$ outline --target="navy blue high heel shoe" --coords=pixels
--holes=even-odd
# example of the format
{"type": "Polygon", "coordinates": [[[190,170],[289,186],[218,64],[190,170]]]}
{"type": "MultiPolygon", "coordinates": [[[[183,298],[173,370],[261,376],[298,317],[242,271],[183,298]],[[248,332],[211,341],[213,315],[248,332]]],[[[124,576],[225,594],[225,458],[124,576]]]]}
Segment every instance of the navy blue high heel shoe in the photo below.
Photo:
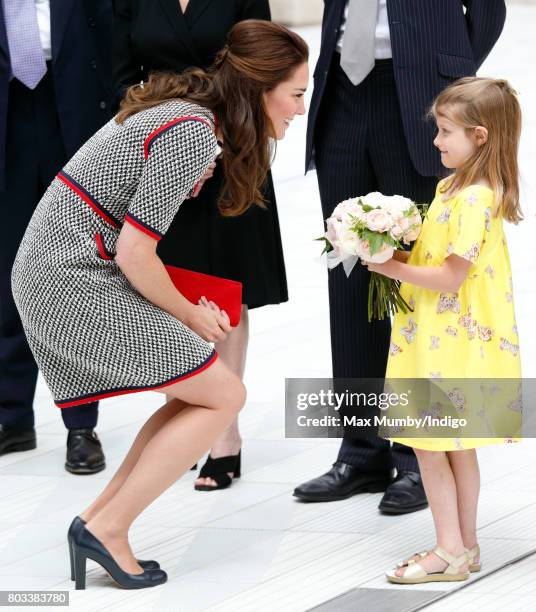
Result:
{"type": "Polygon", "coordinates": [[[167,573],[160,569],[145,569],[142,574],[130,574],[122,570],[101,542],[82,524],[79,528],[72,533],[71,546],[72,553],[71,558],[71,572],[74,573],[76,590],[84,590],[86,585],[86,564],[88,557],[103,567],[113,580],[121,587],[127,589],[138,589],[159,586],[167,581],[167,573]]]}
{"type": "MultiPolygon", "coordinates": [[[[70,559],[71,573],[71,580],[75,581],[73,557],[72,541],[75,533],[87,523],[78,516],[73,519],[68,531],[68,542],[70,559]]],[[[145,570],[154,569],[160,569],[159,563],[155,560],[142,560],[136,559],[137,563],[145,570]]]]}

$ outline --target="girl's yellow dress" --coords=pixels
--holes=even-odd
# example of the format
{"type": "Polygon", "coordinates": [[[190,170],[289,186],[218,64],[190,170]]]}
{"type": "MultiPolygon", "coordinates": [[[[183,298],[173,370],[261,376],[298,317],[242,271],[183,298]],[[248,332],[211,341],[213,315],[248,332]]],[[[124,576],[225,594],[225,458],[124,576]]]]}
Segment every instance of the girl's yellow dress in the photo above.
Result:
{"type": "MultiPolygon", "coordinates": [[[[521,434],[521,371],[518,336],[515,319],[510,261],[501,218],[493,215],[495,195],[493,191],[484,186],[472,185],[451,198],[441,193],[439,183],[434,200],[429,208],[419,237],[415,243],[407,263],[422,266],[440,266],[450,254],[455,254],[473,263],[458,293],[444,293],[403,283],[400,292],[414,310],[405,314],[399,312],[394,316],[386,377],[390,379],[413,378],[434,380],[453,401],[447,411],[452,416],[467,418],[479,437],[427,437],[421,431],[416,438],[385,436],[395,441],[417,448],[431,450],[458,450],[511,441],[521,434]]],[[[424,416],[411,401],[408,407],[388,412],[388,416],[424,416]]],[[[431,416],[446,414],[432,405],[427,407],[431,416]]],[[[395,432],[407,431],[403,427],[391,431],[395,432]]]]}

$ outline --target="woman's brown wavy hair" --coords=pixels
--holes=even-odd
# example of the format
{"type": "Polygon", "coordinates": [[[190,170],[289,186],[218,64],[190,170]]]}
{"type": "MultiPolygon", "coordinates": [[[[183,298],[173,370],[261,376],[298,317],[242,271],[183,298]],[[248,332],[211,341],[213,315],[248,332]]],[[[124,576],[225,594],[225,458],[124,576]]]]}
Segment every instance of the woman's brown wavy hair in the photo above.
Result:
{"type": "Polygon", "coordinates": [[[146,84],[129,87],[124,97],[115,121],[121,123],[134,114],[173,99],[179,98],[199,104],[215,113],[223,136],[223,163],[224,183],[218,206],[224,216],[239,216],[254,203],[264,208],[265,201],[261,191],[270,167],[270,137],[275,137],[275,131],[266,111],[263,95],[288,79],[299,66],[308,61],[308,46],[301,37],[282,26],[268,21],[246,20],[235,25],[228,34],[227,44],[218,54],[214,64],[208,71],[192,69],[180,74],[166,72],[151,74],[146,84]]]}

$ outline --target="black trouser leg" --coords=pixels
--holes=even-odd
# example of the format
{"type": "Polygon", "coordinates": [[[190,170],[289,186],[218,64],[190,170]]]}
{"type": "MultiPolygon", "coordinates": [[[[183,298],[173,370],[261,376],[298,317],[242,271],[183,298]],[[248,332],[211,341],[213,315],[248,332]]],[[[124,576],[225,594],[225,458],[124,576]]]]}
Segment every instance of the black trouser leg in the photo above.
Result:
{"type": "MultiPolygon", "coordinates": [[[[351,196],[363,195],[376,190],[387,194],[396,193],[423,201],[431,201],[435,187],[435,178],[420,177],[413,167],[404,137],[391,61],[380,61],[363,83],[356,87],[352,85],[338,64],[339,57],[336,53],[319,116],[315,138],[317,174],[324,218],[328,217],[339,202],[351,196]]],[[[367,305],[369,272],[358,264],[347,279],[341,266],[328,273],[333,374],[334,378],[384,378],[390,335],[390,320],[367,322],[367,305]]],[[[411,449],[397,444],[392,453],[388,441],[378,437],[366,439],[357,437],[349,430],[342,441],[338,459],[367,471],[386,472],[392,468],[418,470],[416,459],[411,449]]]]}
{"type": "MultiPolygon", "coordinates": [[[[36,205],[46,189],[66,160],[56,109],[52,78],[50,70],[34,90],[30,90],[15,79],[10,83],[7,123],[6,150],[6,187],[0,194],[3,220],[1,232],[2,247],[0,251],[0,423],[16,430],[31,429],[34,425],[33,402],[38,369],[27,342],[11,291],[11,271],[18,248],[36,205]]],[[[79,423],[79,427],[93,426],[84,424],[96,421],[96,405],[92,410],[74,408],[69,421],[79,423]]]]}

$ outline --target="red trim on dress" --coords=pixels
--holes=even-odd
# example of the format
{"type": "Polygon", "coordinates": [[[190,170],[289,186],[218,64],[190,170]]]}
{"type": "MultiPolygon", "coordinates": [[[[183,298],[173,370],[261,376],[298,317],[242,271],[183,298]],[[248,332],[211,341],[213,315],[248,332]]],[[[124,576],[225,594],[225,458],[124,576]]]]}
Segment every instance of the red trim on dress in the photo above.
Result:
{"type": "Polygon", "coordinates": [[[205,363],[197,369],[175,378],[165,383],[153,386],[131,389],[125,389],[114,391],[100,393],[86,398],[65,402],[55,402],[57,406],[61,409],[67,408],[84,404],[115,396],[128,394],[147,391],[161,389],[196,375],[207,369],[209,367],[215,362],[218,357],[218,353],[214,352],[214,355],[205,363]]]}
{"type": "Polygon", "coordinates": [[[204,119],[198,117],[192,116],[187,116],[183,117],[177,118],[161,126],[155,130],[145,139],[144,144],[144,156],[146,160],[149,155],[149,148],[154,139],[160,135],[164,131],[181,122],[186,121],[196,121],[201,122],[207,125],[212,131],[212,127],[208,121],[204,119]]]}
{"type": "Polygon", "coordinates": [[[62,173],[57,174],[57,178],[65,184],[93,209],[92,210],[104,219],[111,225],[114,227],[118,227],[117,223],[113,219],[107,215],[98,207],[94,203],[89,197],[68,179],[62,173]]]}
{"type": "Polygon", "coordinates": [[[125,216],[125,222],[128,222],[139,230],[146,234],[152,238],[158,241],[162,238],[162,236],[149,228],[143,225],[127,213],[125,216]]]}
{"type": "Polygon", "coordinates": [[[96,243],[100,254],[101,258],[105,260],[113,260],[113,258],[107,251],[105,247],[103,242],[102,235],[98,232],[95,236],[96,243]]]}

